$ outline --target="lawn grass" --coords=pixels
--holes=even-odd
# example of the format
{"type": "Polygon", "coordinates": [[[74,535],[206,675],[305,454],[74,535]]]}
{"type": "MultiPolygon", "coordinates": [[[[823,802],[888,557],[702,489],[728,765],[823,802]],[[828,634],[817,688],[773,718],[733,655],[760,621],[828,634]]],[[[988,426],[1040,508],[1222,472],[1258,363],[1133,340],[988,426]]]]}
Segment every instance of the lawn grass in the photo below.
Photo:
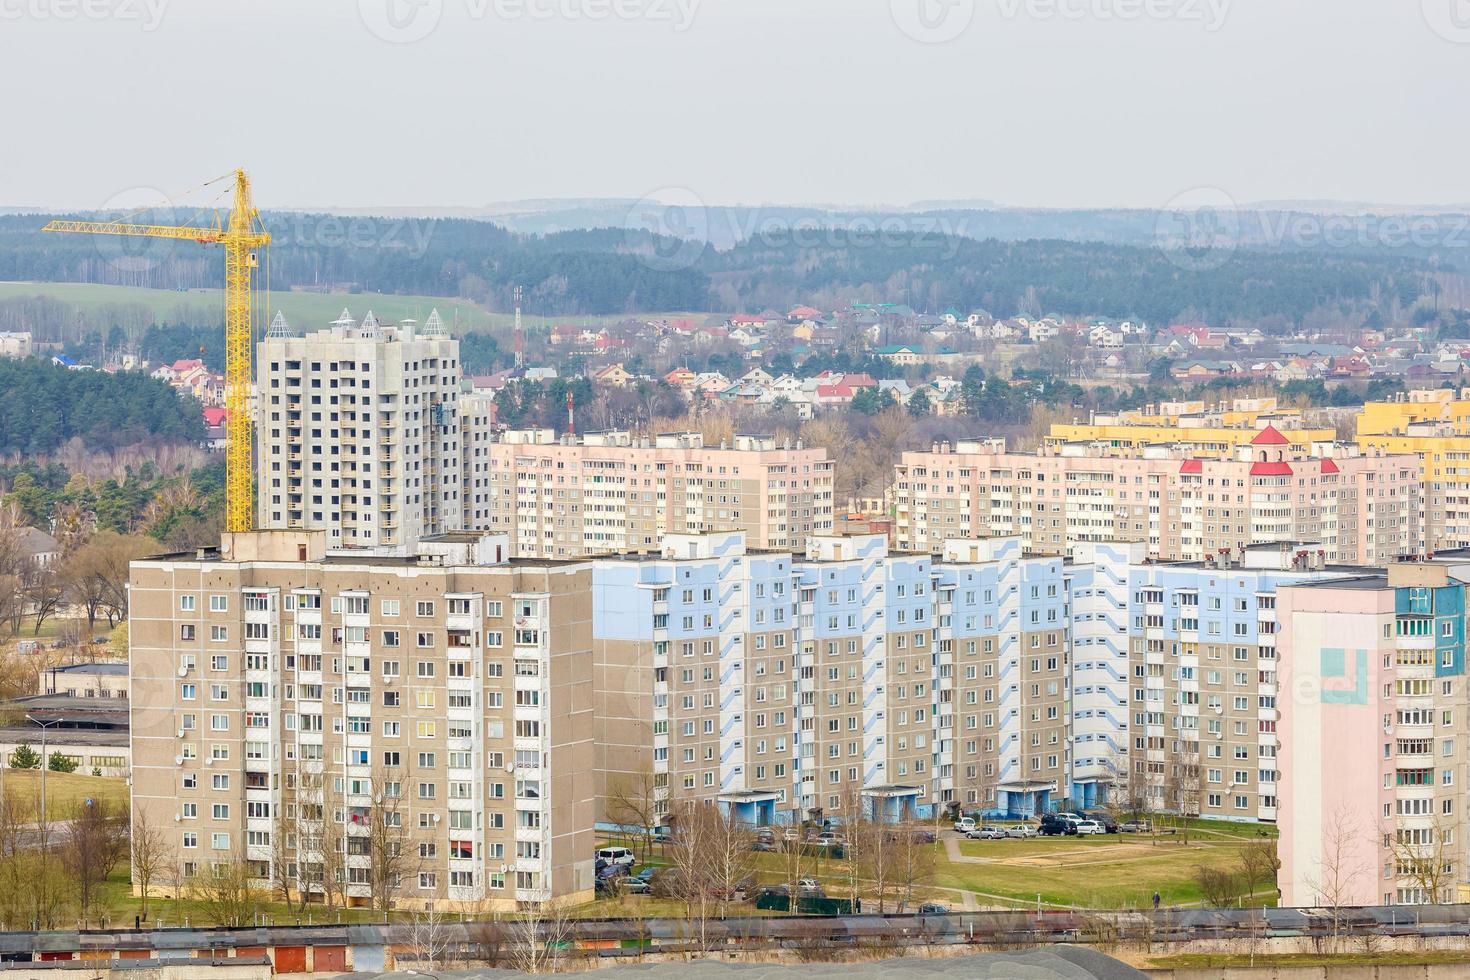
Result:
{"type": "MultiPolygon", "coordinates": [[[[510,332],[515,319],[512,313],[493,313],[468,300],[453,297],[386,294],[367,292],[315,292],[273,291],[267,320],[279,310],[297,331],[324,328],[346,308],[359,321],[370,308],[381,321],[394,322],[412,318],[422,323],[435,308],[452,330],[457,322],[459,332],[510,332]]],[[[82,315],[98,313],[103,307],[132,303],[150,308],[156,321],[175,320],[182,308],[194,309],[193,319],[222,311],[223,300],[220,289],[163,290],[140,287],[74,283],[10,282],[0,282],[0,301],[14,298],[45,297],[73,305],[82,315]]],[[[599,326],[625,319],[625,315],[570,315],[546,318],[528,310],[525,325],[528,331],[547,330],[553,323],[599,326]]],[[[710,314],[649,313],[648,317],[692,317],[702,320],[710,314]]]]}
{"type": "MultiPolygon", "coordinates": [[[[130,804],[128,786],[123,778],[97,777],[81,773],[48,772],[46,776],[47,811],[52,820],[69,819],[80,802],[89,798],[103,801],[116,813],[126,813],[130,804]]],[[[41,770],[19,770],[6,767],[1,777],[6,794],[19,793],[22,800],[40,801],[41,770]]],[[[38,737],[33,747],[40,754],[40,741],[38,737]]]]}
{"type": "Polygon", "coordinates": [[[1107,908],[1148,907],[1156,890],[1164,906],[1199,903],[1203,897],[1194,877],[1200,864],[1236,871],[1243,842],[1178,843],[1107,835],[1087,838],[1041,838],[1026,840],[964,841],[958,846],[963,855],[995,862],[982,864],[941,861],[933,884],[1010,898],[1020,902],[1036,902],[1038,894],[1044,904],[1107,908]]]}

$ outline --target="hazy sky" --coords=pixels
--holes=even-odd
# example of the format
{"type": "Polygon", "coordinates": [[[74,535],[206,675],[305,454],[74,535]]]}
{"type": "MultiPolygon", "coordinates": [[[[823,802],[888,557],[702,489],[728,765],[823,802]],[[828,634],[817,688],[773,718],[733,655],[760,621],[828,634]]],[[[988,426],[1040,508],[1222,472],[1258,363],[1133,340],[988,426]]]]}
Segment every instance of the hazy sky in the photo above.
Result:
{"type": "Polygon", "coordinates": [[[177,192],[244,164],[265,207],[473,206],[522,198],[692,196],[709,204],[802,203],[898,204],[935,199],[990,199],[1009,205],[1159,207],[1198,187],[1218,188],[1237,202],[1303,198],[1436,203],[1470,201],[1470,129],[1461,118],[1470,88],[1470,0],[0,0],[0,80],[7,95],[2,204],[90,208],[138,198],[138,187],[177,192]]]}

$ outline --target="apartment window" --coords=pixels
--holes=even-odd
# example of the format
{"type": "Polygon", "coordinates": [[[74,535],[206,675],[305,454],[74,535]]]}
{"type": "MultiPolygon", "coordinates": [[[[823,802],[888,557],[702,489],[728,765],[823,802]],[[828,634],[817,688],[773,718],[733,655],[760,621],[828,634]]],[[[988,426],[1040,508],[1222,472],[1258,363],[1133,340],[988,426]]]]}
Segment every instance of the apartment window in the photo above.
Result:
{"type": "Polygon", "coordinates": [[[180,611],[185,612],[193,612],[196,608],[196,597],[193,595],[180,595],[180,611]]]}

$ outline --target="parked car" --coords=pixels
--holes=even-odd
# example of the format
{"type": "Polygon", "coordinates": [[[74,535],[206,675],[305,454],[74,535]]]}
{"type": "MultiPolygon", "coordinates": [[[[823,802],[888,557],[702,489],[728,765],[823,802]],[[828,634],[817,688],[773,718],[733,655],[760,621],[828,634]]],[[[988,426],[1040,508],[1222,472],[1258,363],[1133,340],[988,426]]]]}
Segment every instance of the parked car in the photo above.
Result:
{"type": "Polygon", "coordinates": [[[1104,835],[1106,831],[1102,824],[1093,820],[1082,820],[1075,823],[1075,832],[1079,835],[1104,835]]]}
{"type": "Polygon", "coordinates": [[[918,914],[923,915],[947,915],[950,911],[949,907],[941,903],[927,902],[920,905],[918,909],[918,914]]]}
{"type": "Polygon", "coordinates": [[[1049,816],[1043,819],[1038,830],[1041,836],[1052,836],[1073,835],[1077,834],[1077,822],[1049,816]]]}
{"type": "Polygon", "coordinates": [[[621,888],[624,893],[631,894],[651,894],[652,890],[652,886],[650,881],[633,876],[621,880],[621,888]]]}
{"type": "Polygon", "coordinates": [[[1120,825],[1119,830],[1123,833],[1152,833],[1152,825],[1150,821],[1129,821],[1120,825]]]}
{"type": "Polygon", "coordinates": [[[630,866],[635,863],[636,858],[632,850],[626,847],[605,847],[599,849],[596,854],[596,859],[599,864],[630,866]]]}
{"type": "Polygon", "coordinates": [[[956,832],[963,834],[967,834],[976,829],[977,824],[973,818],[969,817],[962,817],[954,821],[953,828],[956,832]]]}
{"type": "Polygon", "coordinates": [[[1007,836],[1005,828],[989,825],[985,825],[976,830],[970,832],[967,836],[972,839],[985,840],[998,840],[1003,839],[1007,836]]]}
{"type": "Polygon", "coordinates": [[[1028,824],[1018,824],[1006,828],[1005,835],[1009,838],[1018,838],[1022,839],[1033,838],[1039,835],[1036,828],[1028,824]]]}
{"type": "Polygon", "coordinates": [[[827,847],[842,846],[846,843],[844,838],[839,834],[833,831],[823,831],[816,836],[811,842],[817,845],[827,847]]]}
{"type": "Polygon", "coordinates": [[[800,878],[796,883],[797,890],[799,895],[811,897],[814,896],[819,897],[824,894],[822,886],[817,880],[810,878],[800,878]]]}

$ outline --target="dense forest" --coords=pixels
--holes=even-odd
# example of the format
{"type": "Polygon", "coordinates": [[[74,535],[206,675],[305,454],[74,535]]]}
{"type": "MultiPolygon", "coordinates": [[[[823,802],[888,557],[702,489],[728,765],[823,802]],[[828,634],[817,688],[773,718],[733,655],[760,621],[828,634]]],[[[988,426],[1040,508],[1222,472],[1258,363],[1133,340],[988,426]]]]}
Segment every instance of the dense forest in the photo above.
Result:
{"type": "Polygon", "coordinates": [[[35,454],[52,452],[74,438],[79,439],[92,451],[109,450],[150,442],[197,442],[203,438],[203,425],[197,402],[176,392],[164,383],[136,373],[111,374],[94,371],[72,371],[39,359],[0,361],[0,454],[35,454]]]}
{"type": "MultiPolygon", "coordinates": [[[[323,215],[268,215],[275,236],[269,266],[272,289],[335,289],[465,297],[495,310],[508,310],[515,285],[526,288],[525,309],[547,316],[649,312],[783,309],[801,301],[828,308],[855,301],[888,301],[926,310],[986,311],[996,316],[1053,314],[1140,317],[1155,323],[1191,316],[1214,322],[1276,318],[1298,324],[1313,310],[1374,310],[1395,317],[1425,296],[1450,300],[1465,289],[1455,263],[1463,249],[1446,233],[1443,249],[1397,247],[1371,237],[1356,247],[1271,247],[1253,243],[1205,257],[1138,244],[1050,240],[1007,241],[944,233],[966,228],[954,215],[930,227],[912,220],[880,233],[805,229],[798,235],[768,224],[738,244],[724,248],[617,228],[526,234],[473,220],[342,218],[323,215]]],[[[147,242],[139,253],[84,237],[40,235],[43,216],[0,215],[0,280],[78,281],[179,289],[218,284],[217,260],[204,249],[147,242]]],[[[158,337],[178,357],[199,338],[158,337]]]]}

